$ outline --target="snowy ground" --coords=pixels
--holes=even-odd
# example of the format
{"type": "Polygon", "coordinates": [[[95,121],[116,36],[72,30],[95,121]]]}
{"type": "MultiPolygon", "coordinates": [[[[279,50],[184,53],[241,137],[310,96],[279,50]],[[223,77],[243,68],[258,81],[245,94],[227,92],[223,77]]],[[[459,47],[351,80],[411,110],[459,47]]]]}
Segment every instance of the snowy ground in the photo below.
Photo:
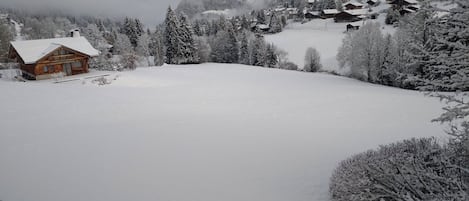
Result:
{"type": "MultiPolygon", "coordinates": [[[[301,68],[303,68],[306,49],[310,47],[314,47],[319,51],[324,69],[341,73],[347,73],[348,69],[340,69],[336,57],[339,48],[346,33],[346,26],[348,23],[335,23],[333,19],[315,19],[303,24],[299,23],[292,23],[286,26],[283,32],[277,34],[265,36],[266,40],[273,43],[278,47],[288,52],[288,56],[289,60],[297,64],[301,68]]],[[[383,3],[380,6],[374,7],[372,13],[378,13],[380,14],[376,20],[368,20],[375,22],[380,22],[383,33],[388,33],[392,34],[395,30],[392,26],[388,26],[384,23],[386,15],[384,11],[389,8],[389,4],[383,3]]],[[[362,26],[365,21],[360,21],[358,22],[350,23],[357,26],[362,26]]]]}
{"type": "Polygon", "coordinates": [[[442,127],[429,122],[440,113],[440,103],[417,92],[368,84],[343,77],[236,65],[204,64],[183,66],[167,66],[160,68],[142,68],[132,72],[123,72],[112,85],[99,86],[89,83],[83,85],[80,81],[55,84],[51,81],[19,83],[0,81],[0,131],[0,200],[9,201],[112,201],[287,201],[327,201],[328,179],[337,162],[350,155],[386,143],[415,136],[442,136],[442,127]]]}

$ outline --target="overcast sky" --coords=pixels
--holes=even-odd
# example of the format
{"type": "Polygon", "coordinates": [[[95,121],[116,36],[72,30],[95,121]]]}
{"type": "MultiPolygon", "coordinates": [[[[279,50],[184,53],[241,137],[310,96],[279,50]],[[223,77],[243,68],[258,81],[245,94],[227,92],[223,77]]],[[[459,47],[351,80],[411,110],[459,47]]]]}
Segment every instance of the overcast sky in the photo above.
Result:
{"type": "Polygon", "coordinates": [[[164,18],[166,10],[169,5],[176,6],[179,0],[0,0],[0,6],[4,6],[37,11],[43,11],[49,9],[58,9],[64,12],[71,12],[74,14],[86,14],[102,16],[117,17],[128,16],[137,17],[143,20],[146,25],[150,25],[152,26],[162,21],[164,18]]]}

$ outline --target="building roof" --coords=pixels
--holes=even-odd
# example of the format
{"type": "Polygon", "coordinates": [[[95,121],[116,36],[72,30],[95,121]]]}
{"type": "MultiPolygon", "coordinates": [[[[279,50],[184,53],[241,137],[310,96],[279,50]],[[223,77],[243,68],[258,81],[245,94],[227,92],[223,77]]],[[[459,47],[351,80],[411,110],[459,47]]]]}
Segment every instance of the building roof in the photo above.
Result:
{"type": "Polygon", "coordinates": [[[353,5],[358,7],[359,6],[364,6],[364,4],[357,2],[352,0],[352,1],[347,2],[342,5],[344,6],[349,5],[353,5]]]}
{"type": "Polygon", "coordinates": [[[41,59],[45,56],[51,53],[57,49],[62,46],[81,53],[89,56],[94,57],[99,55],[99,51],[94,48],[88,41],[85,37],[69,37],[65,38],[61,38],[45,39],[35,40],[17,41],[11,42],[11,46],[15,49],[18,54],[23,60],[25,64],[31,64],[35,63],[41,59]]]}
{"type": "Polygon", "coordinates": [[[324,9],[322,12],[325,14],[338,14],[340,11],[336,9],[324,9]]]}
{"type": "Polygon", "coordinates": [[[353,10],[347,10],[343,11],[346,12],[352,15],[357,16],[365,15],[369,14],[369,10],[367,9],[357,9],[353,10]]]}

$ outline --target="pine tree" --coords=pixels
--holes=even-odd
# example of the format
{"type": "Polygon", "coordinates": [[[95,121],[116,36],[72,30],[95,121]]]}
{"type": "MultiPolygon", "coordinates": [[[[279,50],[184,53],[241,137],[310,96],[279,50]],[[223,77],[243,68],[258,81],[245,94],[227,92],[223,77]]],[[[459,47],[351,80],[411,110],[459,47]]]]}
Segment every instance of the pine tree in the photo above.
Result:
{"type": "Polygon", "coordinates": [[[178,63],[185,64],[190,64],[199,63],[199,60],[197,47],[195,43],[193,30],[187,19],[186,15],[182,13],[180,17],[180,27],[177,29],[181,37],[179,41],[181,43],[180,48],[180,54],[179,58],[180,58],[183,60],[178,63]]]}
{"type": "Polygon", "coordinates": [[[0,21],[0,59],[8,58],[7,57],[8,51],[10,42],[13,40],[13,36],[12,29],[4,23],[1,22],[1,19],[0,21]]]}
{"type": "Polygon", "coordinates": [[[164,41],[162,31],[161,32],[158,28],[151,36],[149,45],[150,53],[154,58],[154,65],[159,66],[163,65],[165,61],[164,46],[164,41]]]}
{"type": "Polygon", "coordinates": [[[265,65],[268,67],[272,68],[277,67],[278,62],[278,58],[275,51],[277,50],[273,44],[267,44],[265,54],[265,65]]]}
{"type": "Polygon", "coordinates": [[[165,21],[164,39],[166,58],[166,63],[171,64],[178,64],[179,61],[177,57],[178,57],[178,53],[180,42],[179,43],[180,38],[178,29],[180,28],[180,24],[174,11],[169,6],[167,13],[165,21]]]}
{"type": "Polygon", "coordinates": [[[231,23],[227,23],[226,28],[226,30],[222,30],[218,32],[214,40],[212,47],[211,57],[212,61],[216,62],[225,63],[238,63],[239,56],[238,53],[239,52],[237,39],[236,38],[235,33],[233,30],[231,23]]]}
{"type": "Polygon", "coordinates": [[[118,55],[122,55],[131,52],[129,51],[133,51],[133,47],[127,35],[123,34],[117,33],[115,43],[113,47],[114,54],[118,55]]]}
{"type": "Polygon", "coordinates": [[[250,50],[251,65],[258,66],[265,66],[266,62],[265,53],[266,49],[265,45],[265,41],[262,35],[256,35],[255,39],[251,41],[250,50]]]}
{"type": "Polygon", "coordinates": [[[145,33],[140,36],[138,41],[137,44],[136,51],[137,55],[141,56],[142,57],[147,61],[147,65],[150,65],[150,63],[148,59],[150,55],[149,42],[150,44],[150,37],[145,33]]]}
{"type": "Polygon", "coordinates": [[[432,36],[422,52],[426,56],[424,60],[420,60],[423,70],[421,78],[424,86],[420,89],[430,90],[457,91],[455,90],[464,91],[469,90],[469,8],[463,6],[466,4],[460,4],[460,8],[452,9],[449,14],[436,19],[434,22],[434,27],[432,32],[432,36]]]}
{"type": "Polygon", "coordinates": [[[246,65],[250,64],[249,60],[249,41],[245,32],[244,31],[241,35],[240,44],[239,58],[239,62],[242,64],[246,64],[246,65]]]}
{"type": "Polygon", "coordinates": [[[269,30],[270,33],[278,33],[282,31],[283,27],[282,28],[282,23],[279,19],[275,13],[274,12],[271,16],[271,17],[269,25],[270,29],[269,30]]]}

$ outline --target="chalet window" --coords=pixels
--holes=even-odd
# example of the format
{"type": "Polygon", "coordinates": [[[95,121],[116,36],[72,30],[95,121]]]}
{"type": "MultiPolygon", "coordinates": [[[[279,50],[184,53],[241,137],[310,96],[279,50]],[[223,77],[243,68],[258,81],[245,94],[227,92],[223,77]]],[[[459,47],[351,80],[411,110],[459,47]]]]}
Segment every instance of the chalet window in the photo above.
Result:
{"type": "Polygon", "coordinates": [[[80,62],[73,62],[72,65],[73,68],[81,68],[82,67],[82,63],[80,62]]]}
{"type": "Polygon", "coordinates": [[[50,72],[54,72],[55,71],[55,67],[53,66],[44,66],[43,69],[44,74],[45,73],[50,72]]]}

